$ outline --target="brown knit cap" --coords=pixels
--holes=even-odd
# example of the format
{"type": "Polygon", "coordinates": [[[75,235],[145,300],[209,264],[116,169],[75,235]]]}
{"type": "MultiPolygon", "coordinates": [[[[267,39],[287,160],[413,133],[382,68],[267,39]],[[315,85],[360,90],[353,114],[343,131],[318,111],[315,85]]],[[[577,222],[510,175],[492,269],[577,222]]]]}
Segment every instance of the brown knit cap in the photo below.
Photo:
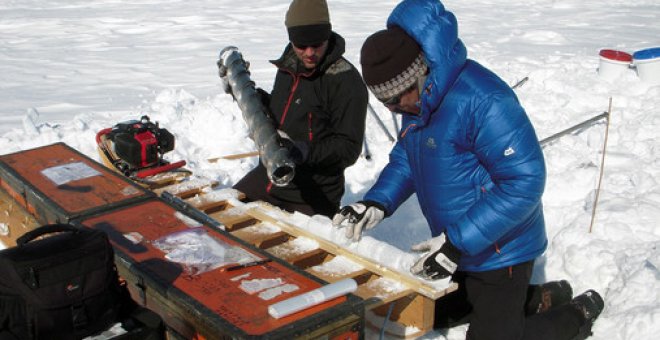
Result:
{"type": "Polygon", "coordinates": [[[329,39],[331,32],[331,26],[328,7],[326,0],[293,0],[286,14],[285,23],[288,33],[290,41],[296,45],[300,46],[305,45],[314,45],[329,39]]]}
{"type": "Polygon", "coordinates": [[[385,101],[402,93],[416,83],[417,79],[425,74],[428,69],[418,43],[400,27],[394,26],[385,30],[378,31],[367,38],[362,47],[361,54],[362,75],[368,87],[378,100],[385,101]]]}

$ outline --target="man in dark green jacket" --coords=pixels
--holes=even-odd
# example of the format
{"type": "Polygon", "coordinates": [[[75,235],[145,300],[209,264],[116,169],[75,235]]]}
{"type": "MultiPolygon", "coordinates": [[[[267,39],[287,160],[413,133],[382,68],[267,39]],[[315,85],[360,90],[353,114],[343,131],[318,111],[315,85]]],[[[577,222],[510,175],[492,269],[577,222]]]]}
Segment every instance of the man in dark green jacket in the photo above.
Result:
{"type": "Polygon", "coordinates": [[[270,110],[274,122],[281,135],[291,141],[291,149],[296,161],[296,171],[293,182],[279,188],[268,181],[265,169],[261,162],[233,187],[246,194],[249,200],[262,200],[289,211],[297,211],[310,215],[319,214],[331,217],[337,210],[344,191],[344,170],[356,162],[361,152],[364,135],[368,92],[357,69],[343,57],[346,41],[331,29],[327,4],[325,0],[293,0],[287,12],[285,22],[290,42],[279,59],[271,61],[278,69],[271,94],[263,93],[263,100],[270,110]]]}

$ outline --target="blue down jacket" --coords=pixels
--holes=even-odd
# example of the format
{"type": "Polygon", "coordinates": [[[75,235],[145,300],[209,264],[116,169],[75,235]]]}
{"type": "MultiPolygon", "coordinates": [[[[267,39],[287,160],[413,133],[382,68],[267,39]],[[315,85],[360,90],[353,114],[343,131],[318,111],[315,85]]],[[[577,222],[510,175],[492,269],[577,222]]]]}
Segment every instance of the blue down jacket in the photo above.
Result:
{"type": "Polygon", "coordinates": [[[457,36],[457,20],[438,0],[407,0],[397,6],[388,19],[387,26],[399,26],[420,43],[430,69],[421,98],[420,116],[404,114],[400,139],[392,150],[389,161],[373,187],[367,193],[363,199],[380,202],[390,215],[415,192],[434,237],[445,231],[451,241],[463,254],[458,269],[465,271],[483,271],[502,268],[534,259],[543,253],[547,245],[541,199],[545,184],[546,172],[542,151],[533,127],[512,89],[497,76],[476,62],[466,58],[466,48],[457,36]]]}

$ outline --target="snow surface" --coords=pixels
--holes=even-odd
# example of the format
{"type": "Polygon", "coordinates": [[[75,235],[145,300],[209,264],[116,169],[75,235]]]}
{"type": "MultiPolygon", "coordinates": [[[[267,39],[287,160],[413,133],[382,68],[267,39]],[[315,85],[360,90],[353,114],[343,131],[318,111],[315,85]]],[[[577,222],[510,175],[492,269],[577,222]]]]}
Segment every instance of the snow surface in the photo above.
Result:
{"type": "MultiPolygon", "coordinates": [[[[516,90],[541,139],[606,111],[612,98],[612,110],[601,188],[597,196],[606,126],[603,122],[544,147],[549,174],[544,198],[549,248],[535,265],[534,282],[568,278],[577,294],[592,287],[602,294],[606,302],[605,310],[595,325],[593,339],[657,339],[660,331],[660,180],[660,86],[642,82],[631,68],[612,82],[598,77],[598,50],[606,47],[630,52],[660,45],[660,3],[656,0],[499,0],[450,1],[444,4],[458,16],[460,35],[468,47],[469,56],[490,68],[512,85],[526,77],[530,79],[516,90]],[[595,206],[595,219],[589,232],[595,206]]],[[[237,106],[228,95],[222,94],[216,64],[219,50],[230,45],[237,46],[251,65],[252,77],[260,87],[270,90],[276,70],[266,60],[278,58],[287,40],[283,22],[289,0],[2,0],[0,6],[0,154],[14,152],[61,141],[94,158],[98,158],[94,138],[98,130],[146,114],[176,135],[177,149],[166,156],[171,160],[185,159],[195,174],[219,181],[224,188],[232,185],[256,164],[257,158],[209,163],[208,158],[254,150],[237,106]]],[[[366,36],[384,27],[386,18],[397,0],[329,0],[333,28],[347,39],[347,58],[359,67],[359,49],[366,36]]],[[[401,256],[385,250],[379,255],[383,263],[405,262],[416,256],[408,248],[431,236],[414,198],[409,200],[390,218],[368,232],[362,242],[381,249],[396,248],[401,256]]],[[[392,146],[372,115],[368,116],[367,140],[372,159],[361,158],[347,173],[346,204],[360,199],[378,175],[392,146]]],[[[426,334],[425,339],[463,339],[465,327],[426,334]]],[[[396,122],[385,108],[372,99],[372,105],[392,134],[396,122]]]]}

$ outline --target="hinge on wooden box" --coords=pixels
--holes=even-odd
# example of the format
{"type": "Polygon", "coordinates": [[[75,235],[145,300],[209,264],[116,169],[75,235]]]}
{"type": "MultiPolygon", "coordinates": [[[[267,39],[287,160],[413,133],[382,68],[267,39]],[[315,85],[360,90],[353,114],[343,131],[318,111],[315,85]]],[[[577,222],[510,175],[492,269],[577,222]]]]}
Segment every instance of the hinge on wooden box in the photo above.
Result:
{"type": "Polygon", "coordinates": [[[135,285],[138,289],[138,293],[141,301],[140,300],[140,305],[145,306],[146,306],[146,298],[147,300],[146,293],[146,284],[145,286],[143,277],[139,276],[135,285]]]}

